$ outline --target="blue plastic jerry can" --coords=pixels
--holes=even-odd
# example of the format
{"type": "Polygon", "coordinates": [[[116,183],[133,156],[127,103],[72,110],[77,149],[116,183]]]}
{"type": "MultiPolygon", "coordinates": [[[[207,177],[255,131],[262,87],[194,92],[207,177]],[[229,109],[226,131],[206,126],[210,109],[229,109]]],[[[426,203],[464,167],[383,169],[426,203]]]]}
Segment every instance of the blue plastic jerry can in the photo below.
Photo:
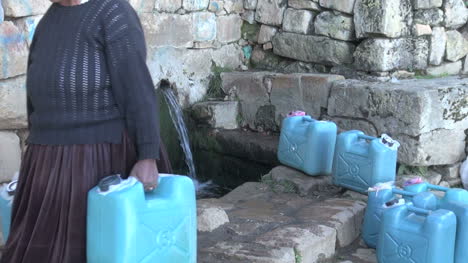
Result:
{"type": "Polygon", "coordinates": [[[11,223],[12,207],[13,200],[16,189],[17,184],[17,180],[14,180],[8,184],[3,185],[0,190],[0,214],[1,226],[3,237],[3,241],[4,239],[5,243],[8,238],[10,230],[11,223]]]}
{"type": "Polygon", "coordinates": [[[383,219],[378,240],[377,253],[378,263],[440,263],[444,262],[451,263],[454,259],[454,252],[457,222],[455,214],[448,210],[441,209],[433,211],[414,207],[411,203],[391,208],[383,212],[383,219]]]}
{"type": "Polygon", "coordinates": [[[324,175],[329,175],[332,171],[332,165],[337,133],[337,127],[335,123],[327,121],[319,121],[314,119],[309,116],[295,116],[283,119],[278,151],[278,159],[283,164],[300,170],[311,176],[324,175]]]}
{"type": "MultiPolygon", "coordinates": [[[[467,262],[468,256],[468,191],[464,190],[465,189],[443,187],[426,183],[421,183],[408,186],[405,187],[406,190],[416,192],[433,190],[445,192],[445,195],[441,198],[437,199],[436,209],[444,209],[452,211],[457,216],[457,229],[455,251],[455,263],[462,263],[467,262]]],[[[423,192],[423,194],[429,192],[423,192]]]]}
{"type": "Polygon", "coordinates": [[[397,151],[400,144],[384,134],[381,138],[372,137],[366,135],[362,132],[353,130],[342,133],[338,136],[334,159],[333,170],[333,180],[336,185],[356,191],[365,194],[368,188],[379,183],[394,181],[396,174],[397,151]]]}
{"type": "Polygon", "coordinates": [[[185,176],[165,175],[160,175],[159,185],[153,192],[145,193],[142,184],[132,177],[124,181],[118,176],[106,177],[94,188],[88,193],[87,238],[87,263],[195,263],[197,246],[196,204],[195,189],[192,180],[185,176]]]}

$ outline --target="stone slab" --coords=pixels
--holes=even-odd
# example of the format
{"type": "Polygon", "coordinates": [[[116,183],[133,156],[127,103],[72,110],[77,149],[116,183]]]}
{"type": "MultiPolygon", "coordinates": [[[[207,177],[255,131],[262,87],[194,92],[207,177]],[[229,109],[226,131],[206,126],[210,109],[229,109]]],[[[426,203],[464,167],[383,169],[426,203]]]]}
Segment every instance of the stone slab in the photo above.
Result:
{"type": "Polygon", "coordinates": [[[345,1],[341,0],[321,0],[317,2],[321,3],[320,4],[320,6],[330,9],[332,9],[349,14],[353,14],[354,10],[355,0],[349,0],[345,1]]]}
{"type": "Polygon", "coordinates": [[[12,78],[4,80],[0,80],[0,129],[18,129],[27,128],[27,121],[26,98],[26,79],[23,75],[18,77],[12,78]]]}
{"type": "Polygon", "coordinates": [[[433,66],[426,69],[427,74],[431,76],[435,76],[438,77],[446,75],[455,75],[459,74],[462,69],[462,61],[456,61],[458,62],[447,63],[443,63],[438,66],[433,66]]]}
{"type": "Polygon", "coordinates": [[[150,48],[155,48],[168,46],[177,48],[192,47],[194,42],[193,19],[191,15],[181,15],[161,13],[160,14],[152,13],[143,13],[145,14],[140,14],[140,16],[146,39],[147,45],[150,48]]]}
{"type": "Polygon", "coordinates": [[[288,8],[285,12],[283,20],[283,25],[282,27],[283,31],[301,34],[309,34],[313,32],[314,18],[314,13],[310,11],[306,10],[297,10],[292,8],[288,8]]]}
{"type": "Polygon", "coordinates": [[[287,7],[287,0],[258,0],[256,14],[255,18],[258,23],[265,24],[275,26],[280,26],[283,21],[283,15],[287,7]]]}
{"type": "Polygon", "coordinates": [[[0,24],[0,48],[3,54],[0,59],[0,79],[8,78],[20,75],[26,72],[28,53],[27,41],[24,37],[22,32],[10,21],[6,21],[0,24]]]}
{"type": "Polygon", "coordinates": [[[430,41],[431,46],[429,56],[429,63],[432,65],[439,65],[442,63],[445,52],[447,41],[447,36],[444,28],[442,27],[434,27],[432,35],[430,41]]]}
{"type": "Polygon", "coordinates": [[[19,171],[21,159],[21,153],[20,142],[19,138],[15,133],[11,132],[4,131],[0,131],[0,182],[9,182],[17,171],[19,171]]]}
{"type": "Polygon", "coordinates": [[[237,101],[210,101],[198,103],[192,106],[192,115],[199,123],[208,124],[211,128],[232,129],[237,129],[238,125],[237,121],[239,109],[238,110],[239,105],[237,101]]]}
{"type": "Polygon", "coordinates": [[[211,232],[223,225],[229,222],[229,218],[223,208],[219,206],[213,205],[213,203],[205,202],[199,200],[197,203],[197,227],[198,231],[205,232],[211,232]]]}
{"type": "Polygon", "coordinates": [[[240,16],[236,14],[232,15],[224,16],[219,16],[217,19],[217,40],[222,43],[229,43],[237,41],[241,38],[241,32],[242,20],[240,16]]]}
{"type": "MultiPolygon", "coordinates": [[[[328,107],[328,113],[331,117],[346,118],[354,120],[361,120],[365,123],[369,123],[371,128],[375,129],[376,135],[387,133],[399,140],[401,144],[399,152],[399,161],[405,164],[426,166],[431,165],[444,165],[456,163],[464,157],[464,130],[468,128],[468,110],[466,103],[468,92],[465,79],[447,78],[420,80],[402,80],[397,83],[375,83],[353,80],[335,82],[332,87],[328,107]],[[446,146],[441,149],[440,145],[446,146]]],[[[350,122],[351,126],[346,128],[361,129],[359,122],[350,122]]]]}
{"type": "Polygon", "coordinates": [[[323,12],[319,14],[316,18],[315,25],[315,31],[317,34],[327,36],[336,39],[346,41],[354,40],[355,36],[355,32],[353,19],[349,16],[339,15],[326,11],[328,12],[323,12]]]}

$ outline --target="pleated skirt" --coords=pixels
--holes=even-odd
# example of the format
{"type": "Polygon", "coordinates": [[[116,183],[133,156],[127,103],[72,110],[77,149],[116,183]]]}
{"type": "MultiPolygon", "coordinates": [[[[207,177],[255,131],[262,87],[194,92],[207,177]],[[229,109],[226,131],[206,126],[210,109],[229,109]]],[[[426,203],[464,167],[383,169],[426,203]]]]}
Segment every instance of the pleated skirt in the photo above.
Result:
{"type": "MultiPolygon", "coordinates": [[[[12,221],[10,234],[1,257],[0,263],[86,263],[86,228],[87,194],[103,177],[114,174],[128,176],[137,159],[135,147],[127,135],[123,135],[122,144],[112,144],[108,143],[84,145],[28,145],[21,166],[19,179],[12,212],[12,221]]],[[[172,173],[166,150],[162,144],[158,168],[160,173],[172,173]]]]}

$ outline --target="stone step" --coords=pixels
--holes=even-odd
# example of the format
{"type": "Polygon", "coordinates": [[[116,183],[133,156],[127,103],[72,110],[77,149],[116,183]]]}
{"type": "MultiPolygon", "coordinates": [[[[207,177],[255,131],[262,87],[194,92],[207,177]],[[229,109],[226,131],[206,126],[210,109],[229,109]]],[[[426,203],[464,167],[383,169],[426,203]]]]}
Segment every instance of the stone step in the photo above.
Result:
{"type": "Polygon", "coordinates": [[[337,249],[349,246],[358,239],[365,207],[365,202],[344,198],[339,190],[331,186],[329,178],[323,177],[309,177],[298,171],[285,167],[277,167],[264,177],[263,182],[248,182],[237,188],[222,198],[199,200],[198,205],[199,223],[199,262],[321,262],[327,259],[333,259],[337,249]],[[227,216],[227,221],[224,212],[227,216]]]}

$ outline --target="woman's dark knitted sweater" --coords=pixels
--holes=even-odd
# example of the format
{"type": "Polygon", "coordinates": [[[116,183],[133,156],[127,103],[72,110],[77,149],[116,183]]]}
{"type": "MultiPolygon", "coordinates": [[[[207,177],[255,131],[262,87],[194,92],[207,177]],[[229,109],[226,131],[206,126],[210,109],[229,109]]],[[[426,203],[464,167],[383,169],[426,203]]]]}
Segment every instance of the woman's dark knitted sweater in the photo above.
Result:
{"type": "Polygon", "coordinates": [[[28,102],[28,114],[30,133],[27,143],[36,144],[74,144],[121,143],[122,133],[126,130],[137,145],[138,159],[159,158],[159,115],[155,89],[146,64],[146,47],[141,24],[137,15],[130,5],[124,0],[90,0],[84,4],[73,6],[63,6],[56,3],[52,5],[38,25],[33,39],[28,64],[27,84],[28,102]]]}

